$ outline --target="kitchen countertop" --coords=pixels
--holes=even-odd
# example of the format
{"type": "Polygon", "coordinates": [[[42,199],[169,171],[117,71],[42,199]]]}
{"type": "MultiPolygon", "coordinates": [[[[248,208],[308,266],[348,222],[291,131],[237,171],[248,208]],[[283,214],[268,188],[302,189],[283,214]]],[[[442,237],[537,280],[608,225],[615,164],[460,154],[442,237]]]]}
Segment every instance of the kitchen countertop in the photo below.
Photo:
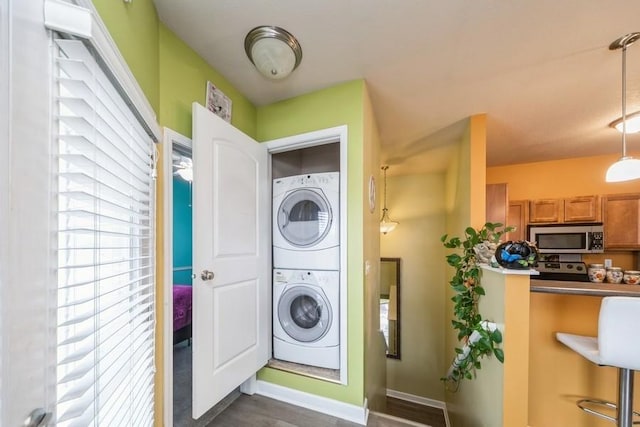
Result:
{"type": "Polygon", "coordinates": [[[532,278],[530,281],[530,291],[542,293],[565,294],[593,296],[625,296],[640,297],[640,285],[616,284],[567,281],[541,280],[532,278]]]}

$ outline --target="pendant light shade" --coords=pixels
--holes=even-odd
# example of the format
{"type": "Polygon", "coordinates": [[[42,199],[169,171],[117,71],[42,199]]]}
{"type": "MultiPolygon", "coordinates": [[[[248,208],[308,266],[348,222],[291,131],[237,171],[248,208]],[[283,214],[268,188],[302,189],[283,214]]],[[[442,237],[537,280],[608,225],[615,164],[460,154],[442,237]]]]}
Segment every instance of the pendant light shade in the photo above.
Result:
{"type": "Polygon", "coordinates": [[[622,115],[620,125],[622,136],[622,155],[620,159],[608,168],[605,178],[607,182],[620,182],[632,180],[640,178],[640,160],[627,155],[626,150],[627,121],[626,108],[626,51],[628,47],[640,38],[640,32],[635,32],[624,35],[610,44],[609,49],[612,50],[622,49],[622,115]]]}
{"type": "Polygon", "coordinates": [[[300,45],[296,38],[289,32],[279,27],[273,26],[260,26],[251,30],[245,38],[244,44],[246,53],[248,57],[262,75],[271,80],[278,80],[287,77],[291,72],[297,68],[302,59],[302,50],[300,45]]]}
{"type": "Polygon", "coordinates": [[[622,157],[622,158],[608,168],[606,175],[606,182],[621,182],[640,178],[640,159],[636,159],[632,157],[622,157]]]}
{"type": "Polygon", "coordinates": [[[386,235],[388,233],[394,230],[398,224],[398,222],[394,221],[389,217],[388,210],[386,206],[386,197],[387,189],[386,172],[389,167],[385,165],[381,168],[384,173],[384,182],[383,205],[383,213],[380,222],[380,232],[386,235]]]}

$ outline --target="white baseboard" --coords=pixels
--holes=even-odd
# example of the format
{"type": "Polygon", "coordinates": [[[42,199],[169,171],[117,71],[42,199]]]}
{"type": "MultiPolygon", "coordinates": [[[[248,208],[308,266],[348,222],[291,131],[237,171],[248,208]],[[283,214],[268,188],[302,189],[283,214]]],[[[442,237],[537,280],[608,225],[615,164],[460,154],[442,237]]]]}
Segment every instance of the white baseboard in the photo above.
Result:
{"type": "Polygon", "coordinates": [[[362,425],[366,425],[368,416],[367,399],[361,407],[343,402],[289,388],[263,381],[257,380],[257,386],[256,393],[271,398],[339,418],[362,425]]]}
{"type": "Polygon", "coordinates": [[[446,402],[441,401],[424,397],[411,394],[390,389],[386,391],[387,396],[411,402],[428,406],[443,409],[446,425],[447,427],[451,427],[446,406],[446,402]]]}

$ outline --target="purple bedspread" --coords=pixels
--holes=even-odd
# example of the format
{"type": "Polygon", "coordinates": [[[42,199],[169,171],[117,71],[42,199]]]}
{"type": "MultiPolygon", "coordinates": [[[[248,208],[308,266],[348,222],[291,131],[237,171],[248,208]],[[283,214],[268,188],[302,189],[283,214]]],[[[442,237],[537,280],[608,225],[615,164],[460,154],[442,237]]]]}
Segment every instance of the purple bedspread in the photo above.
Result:
{"type": "Polygon", "coordinates": [[[173,298],[174,310],[173,330],[175,331],[187,325],[191,324],[192,318],[192,286],[188,285],[179,285],[173,284],[173,298]]]}

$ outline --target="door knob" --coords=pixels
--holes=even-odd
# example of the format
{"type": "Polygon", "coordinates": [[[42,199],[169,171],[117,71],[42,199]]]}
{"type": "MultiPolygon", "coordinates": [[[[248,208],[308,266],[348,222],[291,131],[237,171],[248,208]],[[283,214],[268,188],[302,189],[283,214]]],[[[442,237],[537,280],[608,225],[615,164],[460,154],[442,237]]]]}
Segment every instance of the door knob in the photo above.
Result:
{"type": "Polygon", "coordinates": [[[201,279],[204,281],[208,281],[213,279],[214,277],[214,273],[211,271],[207,270],[203,270],[201,273],[201,279]]]}
{"type": "Polygon", "coordinates": [[[38,408],[33,410],[25,420],[22,427],[41,427],[45,426],[53,414],[51,412],[47,412],[42,408],[38,408]]]}

